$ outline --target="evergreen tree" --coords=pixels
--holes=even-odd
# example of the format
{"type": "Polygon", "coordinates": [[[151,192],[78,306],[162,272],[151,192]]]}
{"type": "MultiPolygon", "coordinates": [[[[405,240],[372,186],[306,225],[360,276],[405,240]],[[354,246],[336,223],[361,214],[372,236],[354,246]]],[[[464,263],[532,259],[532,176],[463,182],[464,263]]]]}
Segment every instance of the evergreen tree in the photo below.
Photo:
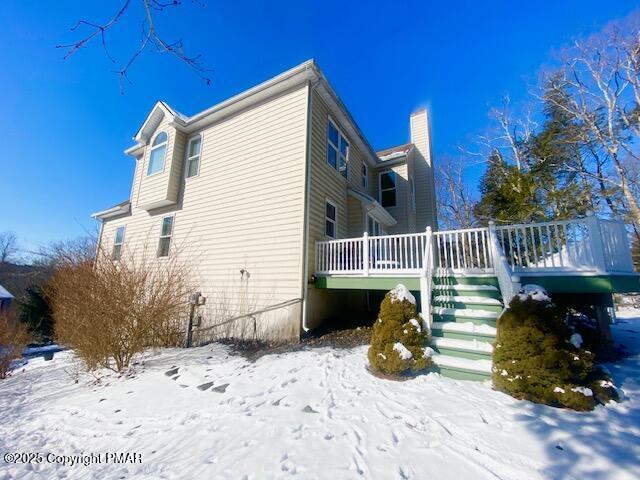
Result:
{"type": "Polygon", "coordinates": [[[40,286],[31,286],[26,289],[25,293],[25,297],[20,303],[20,309],[19,318],[22,323],[26,324],[30,334],[34,337],[40,340],[45,341],[51,340],[53,336],[53,322],[51,309],[47,300],[40,286]]]}
{"type": "Polygon", "coordinates": [[[474,215],[483,223],[493,220],[499,223],[514,223],[542,221],[545,217],[544,210],[542,209],[535,178],[528,172],[522,172],[512,165],[508,165],[498,151],[494,151],[489,160],[489,165],[480,182],[480,188],[481,198],[474,208],[474,215]]]}

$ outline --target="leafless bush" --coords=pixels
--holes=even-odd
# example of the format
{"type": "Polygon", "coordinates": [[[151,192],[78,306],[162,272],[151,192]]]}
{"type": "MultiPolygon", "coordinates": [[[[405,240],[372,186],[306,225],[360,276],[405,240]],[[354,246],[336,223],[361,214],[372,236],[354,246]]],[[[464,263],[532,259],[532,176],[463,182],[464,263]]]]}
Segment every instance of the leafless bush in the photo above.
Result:
{"type": "Polygon", "coordinates": [[[30,339],[29,335],[25,326],[21,323],[8,311],[0,311],[0,378],[5,378],[9,370],[13,360],[21,357],[22,352],[30,339]]]}
{"type": "Polygon", "coordinates": [[[119,372],[129,367],[133,359],[146,348],[157,346],[177,346],[182,341],[189,289],[187,268],[177,260],[178,256],[157,260],[153,256],[143,255],[144,260],[133,260],[131,256],[125,255],[118,261],[112,260],[110,255],[99,250],[95,264],[82,255],[75,257],[67,255],[59,262],[48,286],[58,341],[73,348],[89,370],[108,368],[119,372]]]}

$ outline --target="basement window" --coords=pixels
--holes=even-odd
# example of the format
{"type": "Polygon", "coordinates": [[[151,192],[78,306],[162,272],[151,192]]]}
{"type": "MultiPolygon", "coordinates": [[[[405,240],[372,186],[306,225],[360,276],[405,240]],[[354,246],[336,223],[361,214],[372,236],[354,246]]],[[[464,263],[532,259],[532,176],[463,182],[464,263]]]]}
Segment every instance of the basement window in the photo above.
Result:
{"type": "Polygon", "coordinates": [[[325,205],[325,236],[332,238],[336,238],[337,211],[337,206],[328,200],[326,200],[325,205]]]}
{"type": "Polygon", "coordinates": [[[381,172],[379,178],[380,203],[384,207],[392,207],[396,206],[396,192],[397,176],[395,172],[391,170],[387,171],[381,172]]]}
{"type": "Polygon", "coordinates": [[[116,230],[113,249],[112,254],[112,258],[115,262],[121,258],[122,249],[124,241],[125,231],[125,227],[120,225],[116,230]]]}
{"type": "Polygon", "coordinates": [[[168,137],[165,132],[160,132],[155,138],[152,144],[152,147],[150,151],[147,176],[162,172],[164,167],[168,137]]]}
{"type": "Polygon", "coordinates": [[[327,129],[327,162],[329,166],[337,170],[344,178],[348,178],[348,162],[349,144],[344,136],[331,119],[329,119],[327,129]]]}
{"type": "Polygon", "coordinates": [[[158,248],[157,257],[167,257],[169,254],[170,248],[173,229],[174,216],[169,216],[162,219],[161,231],[158,248]]]}

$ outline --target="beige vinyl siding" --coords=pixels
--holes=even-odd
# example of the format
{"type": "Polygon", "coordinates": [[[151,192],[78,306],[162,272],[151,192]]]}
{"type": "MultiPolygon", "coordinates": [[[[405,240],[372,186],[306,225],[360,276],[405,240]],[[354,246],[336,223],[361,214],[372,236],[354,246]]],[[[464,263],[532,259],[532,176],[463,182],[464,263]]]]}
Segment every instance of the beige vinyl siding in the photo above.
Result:
{"type": "Polygon", "coordinates": [[[137,194],[134,205],[141,208],[164,203],[166,205],[177,201],[182,164],[181,155],[184,149],[184,135],[178,133],[174,127],[169,126],[171,119],[166,115],[151,136],[142,156],[137,162],[142,164],[135,170],[139,171],[137,179],[137,194]],[[152,142],[161,131],[166,132],[168,137],[163,171],[147,177],[147,172],[152,142]]]}
{"type": "Polygon", "coordinates": [[[364,213],[362,205],[360,201],[350,196],[347,198],[347,209],[348,213],[347,218],[348,223],[347,228],[347,234],[349,238],[361,237],[366,229],[366,225],[364,223],[364,213]]]}
{"type": "MultiPolygon", "coordinates": [[[[348,203],[347,198],[347,181],[334,169],[327,164],[326,157],[326,133],[329,110],[323,99],[314,91],[312,101],[311,115],[310,162],[310,182],[308,196],[308,232],[307,245],[308,269],[310,276],[315,270],[315,246],[317,241],[326,240],[325,233],[325,199],[330,199],[338,208],[337,228],[337,238],[344,238],[348,237],[347,220],[348,203]]],[[[330,312],[335,312],[337,306],[340,302],[339,296],[333,295],[325,289],[317,289],[311,285],[308,289],[307,312],[307,323],[310,328],[318,326],[330,312]]],[[[354,175],[353,168],[349,166],[349,173],[350,180],[354,175]]],[[[347,137],[348,142],[352,145],[351,139],[347,137]]]]}
{"type": "MultiPolygon", "coordinates": [[[[126,224],[125,252],[139,257],[144,251],[155,258],[162,218],[170,213],[175,215],[171,254],[178,253],[191,267],[195,284],[208,299],[205,309],[204,325],[219,320],[221,299],[229,303],[229,313],[244,312],[300,297],[302,284],[302,256],[308,87],[304,86],[203,129],[199,175],[179,182],[184,187],[178,205],[148,212],[135,206],[131,216],[106,222],[103,229],[104,245],[111,249],[117,225],[126,224]],[[241,284],[240,269],[248,270],[250,279],[241,284]]],[[[258,332],[262,338],[298,339],[299,334],[300,304],[259,317],[258,332]]],[[[169,137],[176,146],[174,160],[182,172],[187,136],[173,132],[169,137]]],[[[143,180],[139,194],[146,197],[147,184],[143,180]]]]}
{"type": "Polygon", "coordinates": [[[426,111],[422,110],[411,115],[410,121],[411,133],[411,141],[416,146],[415,159],[416,210],[416,227],[419,231],[423,231],[428,226],[437,227],[436,201],[435,192],[435,186],[429,134],[428,117],[426,111]]]}
{"type": "Polygon", "coordinates": [[[397,221],[397,225],[386,228],[387,234],[398,234],[410,232],[409,227],[408,198],[409,194],[408,175],[408,168],[406,162],[402,163],[393,165],[387,167],[383,164],[379,166],[375,171],[375,193],[374,197],[380,202],[379,185],[380,173],[390,170],[396,172],[396,207],[384,207],[397,221]]]}
{"type": "Polygon", "coordinates": [[[416,210],[417,202],[413,201],[411,190],[411,179],[413,178],[415,190],[415,149],[412,149],[407,156],[407,193],[406,200],[407,210],[407,233],[413,232],[417,232],[416,223],[416,210]]]}

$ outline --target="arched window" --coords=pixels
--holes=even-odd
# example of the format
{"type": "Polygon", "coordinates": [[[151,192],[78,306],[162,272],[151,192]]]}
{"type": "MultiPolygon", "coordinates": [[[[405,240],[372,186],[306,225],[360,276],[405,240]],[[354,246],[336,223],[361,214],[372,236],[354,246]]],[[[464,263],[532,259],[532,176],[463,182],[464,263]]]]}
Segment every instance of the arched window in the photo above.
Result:
{"type": "Polygon", "coordinates": [[[160,132],[155,138],[152,144],[149,160],[147,175],[149,176],[162,171],[164,166],[168,136],[165,132],[160,132]]]}

